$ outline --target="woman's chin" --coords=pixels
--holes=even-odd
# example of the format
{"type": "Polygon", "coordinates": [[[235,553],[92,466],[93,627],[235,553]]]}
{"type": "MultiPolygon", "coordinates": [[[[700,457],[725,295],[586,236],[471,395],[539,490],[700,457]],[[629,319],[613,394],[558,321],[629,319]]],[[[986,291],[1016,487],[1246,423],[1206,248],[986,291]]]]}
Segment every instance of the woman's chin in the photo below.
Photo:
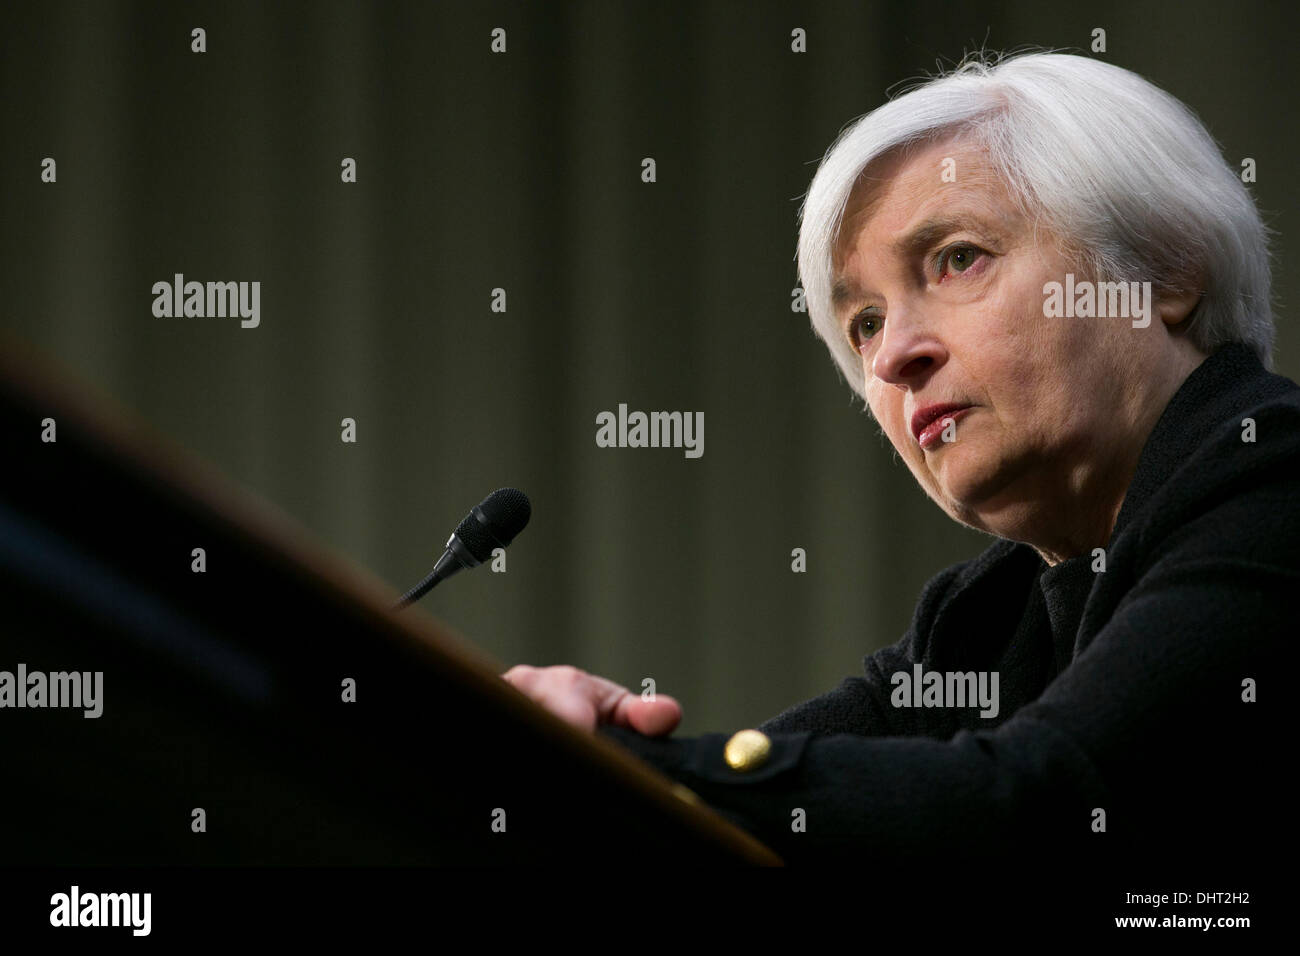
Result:
{"type": "Polygon", "coordinates": [[[998,462],[990,462],[974,445],[962,448],[955,445],[944,451],[942,460],[929,462],[933,479],[945,499],[964,516],[961,520],[967,520],[974,515],[988,511],[997,512],[1015,504],[1010,493],[1008,471],[998,462]]]}

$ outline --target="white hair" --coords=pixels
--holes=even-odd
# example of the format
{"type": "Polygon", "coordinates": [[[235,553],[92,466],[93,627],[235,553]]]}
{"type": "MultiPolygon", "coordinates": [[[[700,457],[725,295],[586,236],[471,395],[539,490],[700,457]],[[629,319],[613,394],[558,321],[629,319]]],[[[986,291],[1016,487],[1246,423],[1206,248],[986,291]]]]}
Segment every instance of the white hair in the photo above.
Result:
{"type": "Polygon", "coordinates": [[[852,386],[864,398],[861,359],[838,326],[831,299],[837,245],[847,201],[867,165],[893,150],[966,133],[987,151],[994,168],[1022,210],[1060,239],[1095,278],[1110,281],[1150,280],[1157,295],[1199,287],[1203,296],[1187,322],[1187,337],[1207,355],[1228,342],[1246,342],[1270,369],[1275,332],[1271,310],[1268,232],[1236,171],[1226,163],[1210,135],[1189,107],[1131,71],[1086,57],[1049,52],[987,59],[980,55],[884,104],[845,128],[825,155],[802,204],[797,261],[812,324],[852,386]]]}

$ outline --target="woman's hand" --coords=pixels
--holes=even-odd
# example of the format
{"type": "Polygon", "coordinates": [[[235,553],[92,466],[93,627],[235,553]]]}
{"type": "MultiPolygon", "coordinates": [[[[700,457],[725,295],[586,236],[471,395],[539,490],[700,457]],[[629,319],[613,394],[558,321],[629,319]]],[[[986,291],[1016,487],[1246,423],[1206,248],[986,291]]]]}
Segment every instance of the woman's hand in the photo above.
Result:
{"type": "Polygon", "coordinates": [[[631,729],[648,736],[660,736],[671,732],[681,720],[682,710],[677,701],[669,696],[656,694],[653,700],[643,700],[640,696],[613,682],[568,665],[543,667],[517,665],[502,675],[505,680],[534,700],[573,725],[592,731],[600,724],[610,724],[631,729]]]}

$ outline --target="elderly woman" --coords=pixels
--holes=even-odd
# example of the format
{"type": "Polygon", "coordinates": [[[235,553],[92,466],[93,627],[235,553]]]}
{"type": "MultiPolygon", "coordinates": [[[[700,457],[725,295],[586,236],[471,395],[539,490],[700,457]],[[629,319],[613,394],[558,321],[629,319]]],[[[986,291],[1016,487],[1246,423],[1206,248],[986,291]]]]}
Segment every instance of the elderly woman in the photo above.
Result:
{"type": "Polygon", "coordinates": [[[933,860],[936,853],[1004,854],[1033,847],[1140,866],[1113,874],[1140,889],[1142,854],[1234,852],[1246,864],[1269,823],[1269,724],[1256,701],[1278,697],[1282,640],[1295,634],[1290,603],[1300,582],[1300,387],[1267,371],[1273,339],[1266,232],[1247,191],[1188,108],[1131,72],[1080,56],[1038,54],[965,65],[882,106],[845,130],[823,161],[804,201],[798,258],[813,327],[925,492],[953,519],[998,538],[979,556],[938,573],[926,586],[904,638],[865,659],[865,673],[742,734],[670,739],[681,709],[668,697],[650,701],[574,668],[513,668],[505,679],[570,720],[619,740],[793,860],[933,860]]]}

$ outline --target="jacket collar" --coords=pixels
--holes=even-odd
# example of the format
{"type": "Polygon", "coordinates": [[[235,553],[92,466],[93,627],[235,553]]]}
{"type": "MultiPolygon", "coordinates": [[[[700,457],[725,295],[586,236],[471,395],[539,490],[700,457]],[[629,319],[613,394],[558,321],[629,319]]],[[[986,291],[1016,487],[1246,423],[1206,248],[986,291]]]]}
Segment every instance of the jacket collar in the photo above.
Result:
{"type": "MultiPolygon", "coordinates": [[[[1112,543],[1181,465],[1187,462],[1212,432],[1223,427],[1259,399],[1262,379],[1273,379],[1279,392],[1287,388],[1287,381],[1267,372],[1251,348],[1241,343],[1230,343],[1219,348],[1194,369],[1169,401],[1144,445],[1110,539],[1112,543]]],[[[1240,428],[1240,421],[1231,421],[1232,428],[1240,428]]]]}

